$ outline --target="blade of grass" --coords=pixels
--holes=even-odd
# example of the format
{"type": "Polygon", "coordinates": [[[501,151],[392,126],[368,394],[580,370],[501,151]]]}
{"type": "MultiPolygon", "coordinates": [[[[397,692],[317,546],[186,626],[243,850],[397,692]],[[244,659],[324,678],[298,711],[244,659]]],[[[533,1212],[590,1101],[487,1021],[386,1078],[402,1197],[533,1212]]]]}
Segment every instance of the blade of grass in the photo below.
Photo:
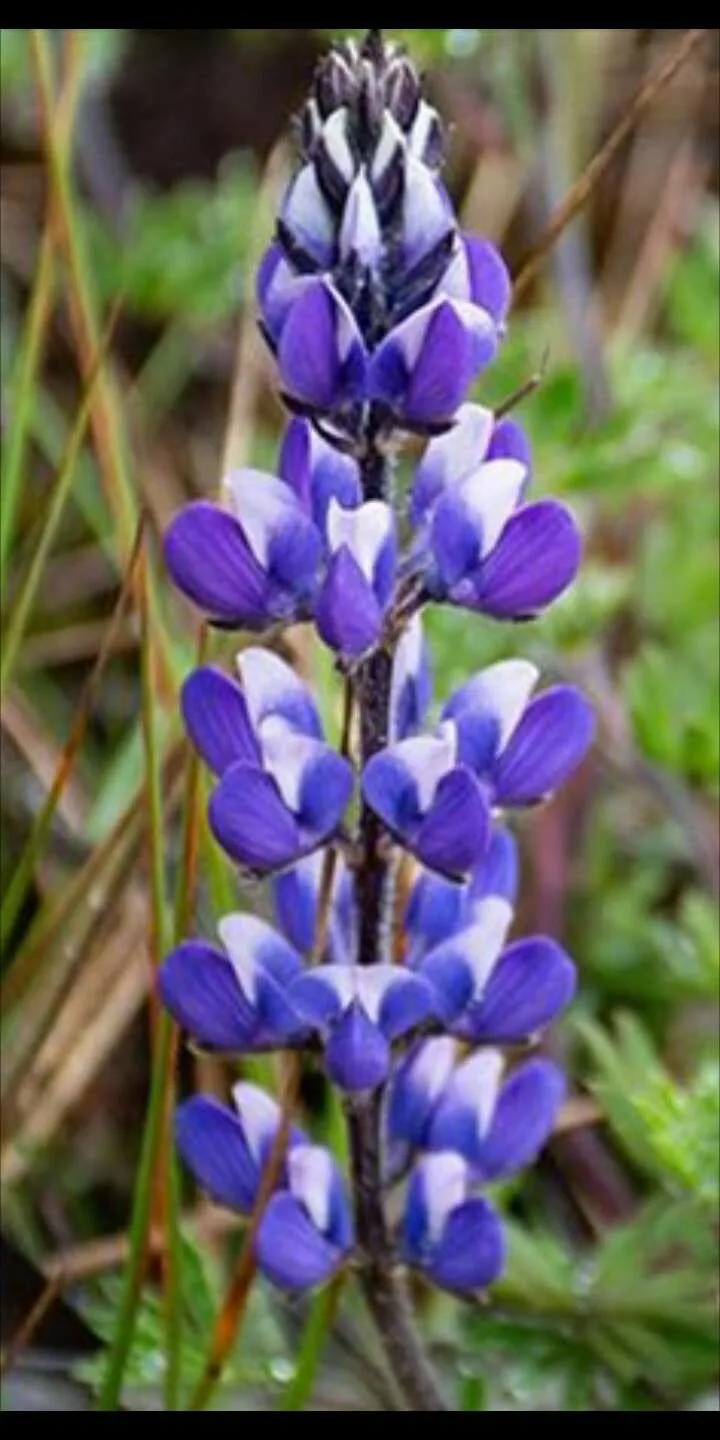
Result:
{"type": "Polygon", "coordinates": [[[134,586],[135,570],[139,559],[143,533],[143,523],[141,522],[122,588],[95,663],[85,685],[70,733],[47,797],[33,825],[29,839],[3,899],[0,911],[0,950],[4,949],[11,935],[29,888],[34,871],[46,840],[59,803],[71,776],[84,737],[106,664],[113,651],[116,636],[125,616],[131,592],[134,586]]]}
{"type": "MultiPolygon", "coordinates": [[[[7,445],[3,446],[2,483],[0,490],[0,601],[4,600],[8,561],[14,536],[15,522],[32,419],[47,333],[53,310],[55,270],[55,219],[51,206],[46,218],[25,325],[19,348],[15,373],[10,386],[11,420],[8,429],[7,445]]],[[[60,94],[53,118],[53,126],[59,153],[65,156],[71,138],[79,99],[81,69],[79,47],[72,37],[65,47],[65,71],[60,94]]]]}
{"type": "Polygon", "coordinates": [[[341,1272],[312,1302],[298,1357],[295,1376],[283,1398],[280,1409],[285,1412],[301,1412],[311,1399],[315,1386],[326,1340],[332,1326],[341,1294],[347,1279],[346,1273],[341,1272]]]}
{"type": "Polygon", "coordinates": [[[641,87],[613,133],[579,178],[553,216],[542,237],[520,263],[514,285],[514,294],[516,302],[525,296],[540,272],[548,256],[560,238],[582,211],[618,154],[645,114],[684,66],[709,33],[706,28],[688,30],[669,57],[641,87]]]}
{"type": "MultiPolygon", "coordinates": [[[[162,1264],[166,1351],[165,1402],[167,1411],[177,1410],[179,1398],[182,1332],[182,1251],[179,1228],[179,1191],[176,1163],[170,1130],[174,1095],[173,1081],[177,1048],[177,1032],[173,1026],[172,1042],[162,1077],[163,1087],[160,1131],[150,1179],[152,1192],[148,1218],[148,1228],[156,1217],[160,1220],[165,1237],[162,1264]]],[[[167,890],[164,839],[162,781],[158,711],[157,667],[149,605],[149,557],[147,543],[142,551],[141,620],[141,703],[145,761],[151,888],[151,926],[150,949],[154,971],[158,971],[170,942],[170,916],[167,890]]],[[[137,1309],[128,1320],[129,1345],[133,1337],[137,1309]]],[[[149,1228],[142,1241],[145,1261],[149,1251],[149,1228]]],[[[157,1027],[157,1013],[152,996],[151,1004],[157,1027]]]]}
{"type": "Polygon", "coordinates": [[[159,1147],[162,1142],[166,1092],[166,1074],[173,1063],[175,1048],[175,1026],[169,1016],[163,1013],[159,1017],[149,1099],[138,1168],[130,1229],[130,1252],[118,1311],[115,1331],[98,1400],[98,1410],[109,1413],[118,1409],[123,1381],[134,1335],[137,1312],[149,1258],[149,1238],[151,1225],[154,1181],[159,1147]]]}
{"type": "MultiPolygon", "coordinates": [[[[86,253],[85,238],[76,200],[69,158],[59,147],[53,128],[53,80],[51,46],[46,30],[30,29],[31,48],[37,80],[39,107],[44,146],[56,209],[59,233],[67,266],[69,312],[81,372],[86,380],[98,347],[99,322],[92,282],[93,270],[86,253]]],[[[139,506],[129,463],[130,448],[117,384],[109,366],[102,365],[90,418],[103,480],[115,521],[120,563],[124,567],[130,550],[138,519],[139,506]]],[[[164,627],[155,576],[152,571],[149,592],[150,611],[159,641],[162,664],[161,681],[170,695],[174,656],[171,636],[164,627]]]]}
{"type": "Polygon", "coordinates": [[[119,314],[120,302],[114,306],[103,334],[100,338],[91,369],[86,382],[85,391],[68,443],[47,510],[41,535],[19,595],[12,608],[7,630],[3,637],[0,659],[0,696],[7,690],[35,596],[72,488],[77,461],[82,448],[94,401],[94,391],[100,379],[103,362],[112,338],[119,314]]]}

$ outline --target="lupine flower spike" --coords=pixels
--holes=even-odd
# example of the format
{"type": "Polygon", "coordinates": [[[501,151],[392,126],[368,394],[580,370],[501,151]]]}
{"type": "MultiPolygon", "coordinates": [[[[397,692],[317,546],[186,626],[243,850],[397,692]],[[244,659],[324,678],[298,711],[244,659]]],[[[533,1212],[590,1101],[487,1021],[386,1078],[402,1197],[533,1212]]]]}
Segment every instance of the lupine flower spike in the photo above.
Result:
{"type": "MultiPolygon", "coordinates": [[[[475,1297],[499,1278],[505,1262],[504,1224],[483,1191],[533,1162],[551,1136],[565,1093],[562,1075],[547,1058],[509,1062],[502,1049],[530,1048],[573,999],[577,977],[571,958],[551,938],[512,936],[521,863],[507,820],[549,800],[587,757],[595,727],[588,703],[572,686],[543,687],[538,669],[523,659],[507,659],[468,679],[436,711],[423,612],[433,604],[454,606],[490,621],[531,621],[568,590],[579,570],[581,543],[574,517],[556,501],[533,499],[531,447],[519,424],[476,403],[470,391],[501,347],[509,322],[512,283],[494,246],[462,231],[443,180],[445,133],[407,54],[372,30],[364,42],[336,45],[320,66],[297,126],[299,153],[257,281],[259,318],[289,415],[274,474],[245,468],[228,477],[220,506],[199,501],[176,516],[164,540],[168,568],[180,591],[214,627],[244,636],[234,675],[208,665],[188,676],[181,707],[188,735],[213,779],[208,822],[217,841],[242,874],[271,880],[275,922],[239,912],[220,920],[217,938],[189,937],[165,960],[158,983],[162,1000],[186,1034],[202,1048],[231,1057],[294,1049],[342,1092],[353,1171],[347,1183],[332,1155],[294,1125],[273,1192],[255,1228],[255,1258],[268,1281],[283,1290],[308,1292],[355,1265],[408,1408],[444,1409],[410,1321],[403,1266],[456,1297],[475,1297]],[[311,624],[343,677],[355,713],[343,755],[331,747],[312,691],[268,645],[298,623],[311,624]],[[409,435],[423,447],[402,513],[394,504],[391,464],[409,435]]],[[[200,1186],[217,1202],[246,1217],[254,1211],[282,1117],[269,1094],[241,1083],[230,1107],[203,1096],[187,1100],[177,1114],[178,1149],[200,1186]]]]}

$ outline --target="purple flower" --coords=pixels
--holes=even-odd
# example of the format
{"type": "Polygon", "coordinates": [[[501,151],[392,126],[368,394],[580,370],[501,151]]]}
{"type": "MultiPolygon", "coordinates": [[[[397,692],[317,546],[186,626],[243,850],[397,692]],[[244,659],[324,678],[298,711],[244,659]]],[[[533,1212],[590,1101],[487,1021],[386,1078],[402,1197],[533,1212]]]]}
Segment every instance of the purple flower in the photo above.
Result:
{"type": "Polygon", "coordinates": [[[292,1148],[287,1158],[287,1187],[272,1197],[261,1222],[256,1241],[256,1252],[260,1269],[277,1288],[290,1291],[304,1291],[325,1284],[348,1258],[354,1243],[353,1224],[345,1186],[331,1155],[326,1149],[304,1145],[292,1148]]]}
{"type": "Polygon", "coordinates": [[[354,510],[344,510],[335,500],[329,507],[327,527],[330,557],[325,579],[316,605],[316,621],[319,635],[331,649],[345,658],[357,660],[378,644],[394,592],[397,562],[397,543],[395,521],[390,505],[374,500],[354,510]]]}
{"type": "Polygon", "coordinates": [[[376,965],[365,968],[358,966],[323,966],[297,979],[288,992],[288,999],[307,1025],[319,1033],[326,1045],[326,1061],[329,1074],[340,1089],[350,1093],[372,1092],[385,1082],[390,1072],[392,1044],[435,1017],[438,999],[426,981],[402,968],[390,965],[376,965]]]}
{"type": "Polygon", "coordinates": [[[225,918],[218,927],[223,951],[200,940],[183,944],[170,955],[160,969],[158,982],[161,999],[179,1025],[202,1047],[230,1054],[263,1053],[303,1037],[307,1033],[300,1018],[285,997],[288,987],[303,971],[302,961],[294,949],[266,923],[252,916],[239,914],[225,918]],[[282,1025],[277,1027],[277,1015],[282,1016],[282,1025]],[[274,1019],[268,1019],[271,1008],[274,1019]]]}
{"type": "Polygon", "coordinates": [[[472,1197],[473,1177],[469,1166],[458,1153],[446,1152],[428,1156],[419,1162],[411,1176],[406,1205],[402,1238],[402,1253],[406,1263],[423,1272],[435,1285],[450,1292],[469,1295],[484,1291],[501,1276],[505,1263],[505,1243],[501,1223],[496,1213],[486,1201],[472,1197]]]}
{"type": "Polygon", "coordinates": [[[441,295],[406,319],[389,334],[373,355],[368,374],[368,397],[387,406],[401,427],[423,431],[444,427],[451,423],[472,382],[494,358],[498,347],[498,333],[491,317],[477,306],[447,299],[441,295]]]}
{"type": "Polygon", "coordinates": [[[500,620],[525,620],[540,613],[569,587],[576,577],[581,557],[581,541],[574,519],[563,506],[548,500],[526,505],[525,500],[530,474],[530,454],[527,440],[515,422],[507,420],[497,424],[492,413],[470,404],[460,411],[454,430],[431,443],[417,473],[411,504],[412,518],[421,531],[416,553],[420,563],[424,557],[427,591],[434,599],[481,612],[500,620]]]}
{"type": "MultiPolygon", "coordinates": [[[[251,1215],[257,1201],[263,1175],[269,1161],[281,1118],[279,1107],[265,1092],[252,1085],[241,1083],[233,1091],[234,1110],[208,1097],[195,1097],[178,1108],[175,1127],[178,1150],[200,1186],[219,1204],[242,1215],[251,1215]]],[[[306,1137],[295,1127],[290,1134],[290,1154],[296,1145],[307,1145],[306,1137]]]]}
{"type": "Polygon", "coordinates": [[[225,487],[228,510],[201,500],[188,506],[174,519],[165,536],[165,559],[175,584],[213,623],[224,628],[259,632],[280,621],[289,623],[309,613],[317,586],[323,548],[321,535],[291,489],[278,478],[251,470],[242,470],[229,477],[225,487]]]}
{"type": "Polygon", "coordinates": [[[421,1042],[407,1056],[393,1078],[387,1109],[387,1141],[401,1150],[452,1151],[462,1156],[471,1169],[475,1182],[485,1184],[506,1179],[535,1161],[551,1135],[566,1095],[565,1080],[556,1066],[544,1059],[532,1059],[504,1080],[504,1062],[499,1050],[483,1050],[456,1067],[457,1043],[446,1038],[421,1042]]]}
{"type": "Polygon", "coordinates": [[[320,716],[308,690],[289,667],[269,652],[253,649],[245,651],[238,659],[242,688],[218,670],[203,667],[192,675],[183,689],[183,712],[188,733],[202,757],[221,780],[210,801],[210,822],[216,838],[233,859],[256,874],[282,870],[326,844],[337,833],[353,792],[353,767],[323,742],[320,716]]]}
{"type": "Polygon", "coordinates": [[[486,1183],[507,1179],[535,1161],[549,1139],[566,1096],[565,1080],[558,1068],[547,1060],[535,1059],[524,1065],[503,1082],[504,1062],[499,1052],[488,1050],[479,1053],[457,1068],[438,1103],[429,1126],[428,1149],[440,1152],[451,1150],[465,1158],[477,1180],[486,1183]]]}
{"type": "Polygon", "coordinates": [[[436,734],[391,745],[367,765],[362,781],[366,800],[405,848],[410,850],[427,868],[453,878],[463,877],[482,860],[490,839],[490,811],[494,808],[523,808],[547,799],[568,777],[586,755],[595,733],[591,709],[580,693],[567,686],[551,690],[529,703],[540,674],[534,666],[522,661],[508,661],[482,672],[456,693],[445,708],[436,734]]]}

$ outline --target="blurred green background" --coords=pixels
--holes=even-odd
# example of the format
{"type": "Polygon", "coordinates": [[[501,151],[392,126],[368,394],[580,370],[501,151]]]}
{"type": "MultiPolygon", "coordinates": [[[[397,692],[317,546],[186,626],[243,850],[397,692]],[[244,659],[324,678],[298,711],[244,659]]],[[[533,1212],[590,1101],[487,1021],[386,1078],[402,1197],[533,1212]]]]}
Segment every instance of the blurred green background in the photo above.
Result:
{"type": "MultiPolygon", "coordinates": [[[[157,540],[178,506],[213,492],[229,463],[273,464],[283,418],[253,316],[253,274],[292,155],[287,128],[330,33],[316,30],[2,30],[2,483],[0,494],[2,617],[2,1159],[4,1244],[64,1272],[65,1288],[101,1336],[112,1332],[150,1071],[152,965],[188,906],[188,789],[176,689],[198,651],[197,620],[166,586],[157,540]]],[[[718,33],[712,31],[644,116],[515,313],[507,345],[477,395],[500,404],[539,370],[543,381],[521,410],[535,446],[537,492],[564,496],[581,520],[588,548],[581,583],[543,622],[515,631],[446,611],[431,620],[438,696],[483,663],[520,652],[588,689],[601,730],[593,759],[560,799],[519,827],[526,861],[520,928],[559,936],[579,962],[580,998],[550,1042],[571,1073],[572,1104],[537,1171],[499,1196],[513,1228],[510,1272],[482,1310],[419,1297],[428,1338],[460,1408],[520,1411],[717,1408],[718,1032],[719,472],[718,427],[718,33]]],[[[516,272],[550,215],[684,32],[668,30],[435,30],[394,31],[426,65],[430,90],[451,125],[450,183],[468,228],[495,239],[516,272]]],[[[292,1386],[305,1312],[258,1290],[217,1406],[230,1409],[282,1407],[292,1386]]],[[[181,1393],[197,1376],[237,1234],[187,1190],[183,1197],[181,1393]]],[[[377,1355],[349,1294],[318,1364],[313,1409],[391,1408],[377,1355]]],[[[150,1271],[127,1380],[129,1403],[157,1407],[166,1367],[159,1272],[150,1271]]],[[[202,830],[197,925],[210,935],[217,915],[238,901],[235,880],[202,830]]],[[[299,634],[291,648],[336,723],[338,700],[329,663],[299,634]]],[[[336,1136],[339,1120],[317,1075],[307,1073],[303,1099],[315,1134],[336,1136]]],[[[33,1306],[33,1282],[4,1275],[4,1345],[33,1306]]],[[[229,1072],[199,1056],[181,1055],[180,1086],[225,1089],[229,1072]]],[[[97,1357],[81,1373],[91,1388],[102,1366],[97,1357]]]]}

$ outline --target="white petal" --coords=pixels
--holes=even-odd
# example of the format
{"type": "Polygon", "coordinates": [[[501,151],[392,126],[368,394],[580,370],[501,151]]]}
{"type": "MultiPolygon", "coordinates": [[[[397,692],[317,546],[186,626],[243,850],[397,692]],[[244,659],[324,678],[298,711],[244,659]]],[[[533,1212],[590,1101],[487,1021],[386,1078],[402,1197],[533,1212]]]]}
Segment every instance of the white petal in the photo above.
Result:
{"type": "MultiPolygon", "coordinates": [[[[461,238],[458,237],[450,262],[443,276],[438,288],[438,293],[449,299],[465,302],[471,301],[472,295],[470,269],[466,247],[461,238]]],[[[477,407],[467,406],[468,409],[477,407]]]]}
{"type": "Polygon", "coordinates": [[[331,550],[334,554],[344,546],[348,548],[369,584],[373,584],[376,564],[384,546],[393,534],[393,512],[389,505],[381,501],[373,501],[353,510],[345,510],[334,498],[328,510],[328,539],[331,550]]]}
{"type": "Polygon", "coordinates": [[[286,806],[295,814],[299,814],[302,786],[306,768],[325,748],[321,743],[297,732],[280,716],[271,716],[260,723],[258,734],[263,756],[264,767],[276,782],[286,806]]]}
{"type": "Polygon", "coordinates": [[[282,715],[296,707],[301,710],[313,705],[308,689],[292,668],[271,651],[256,647],[250,647],[237,656],[237,666],[252,726],[257,730],[268,717],[282,715]]]}
{"type": "Polygon", "coordinates": [[[443,487],[459,484],[471,477],[484,463],[496,423],[494,413],[478,405],[469,404],[461,407],[452,431],[429,444],[420,468],[420,474],[427,469],[443,487]]]}
{"type": "Polygon", "coordinates": [[[387,171],[398,149],[405,149],[405,139],[402,131],[392,115],[387,111],[383,123],[383,128],[380,140],[376,150],[372,166],[372,177],[374,181],[379,182],[387,171]]]}
{"type": "Polygon", "coordinates": [[[486,1136],[491,1128],[502,1084],[505,1067],[504,1058],[500,1051],[485,1050],[475,1055],[458,1068],[449,1087],[448,1102],[466,1106],[476,1113],[480,1141],[486,1136]]]}
{"type": "Polygon", "coordinates": [[[449,1037],[440,1037],[423,1043],[404,1081],[405,1087],[423,1094],[432,1105],[441,1097],[453,1074],[458,1047],[456,1041],[449,1037]]]}
{"type": "Polygon", "coordinates": [[[218,932],[246,997],[251,1004],[257,1004],[259,975],[263,962],[263,950],[266,945],[276,943],[276,935],[270,926],[256,917],[248,914],[237,914],[225,917],[218,925],[218,932]]]}
{"type": "Polygon", "coordinates": [[[270,543],[279,526],[286,524],[299,509],[297,500],[290,488],[278,478],[253,469],[245,469],[233,473],[225,480],[223,488],[233,514],[240,524],[248,544],[259,564],[264,568],[268,566],[270,543]]]}
{"type": "Polygon", "coordinates": [[[296,233],[300,241],[310,244],[314,250],[332,250],[334,243],[334,219],[322,193],[313,164],[307,164],[298,174],[290,187],[283,211],[284,222],[296,233]]]}
{"type": "Polygon", "coordinates": [[[383,241],[380,223],[373,195],[364,170],[361,170],[352,186],[345,206],[340,237],[340,253],[345,259],[356,254],[362,264],[371,268],[376,266],[382,253],[383,241]]]}
{"type": "Polygon", "coordinates": [[[446,201],[432,172],[418,160],[410,157],[407,164],[405,194],[403,212],[405,244],[411,260],[426,254],[451,231],[453,222],[448,210],[446,201]]]}
{"type": "Polygon", "coordinates": [[[294,1196],[303,1204],[318,1231],[324,1235],[330,1227],[332,1189],[334,1170],[332,1158],[327,1150],[319,1147],[299,1146],[290,1151],[287,1161],[290,1188],[294,1196]]]}
{"type": "MultiPolygon", "coordinates": [[[[540,670],[530,662],[523,660],[509,660],[488,668],[468,683],[461,692],[463,699],[463,712],[475,709],[486,712],[494,718],[499,728],[498,755],[504,751],[520,723],[540,679],[540,670]]],[[[461,710],[455,710],[456,715],[462,714],[461,710]]]]}
{"type": "Polygon", "coordinates": [[[263,1147],[272,1142],[280,1124],[280,1111],[278,1106],[266,1091],[244,1081],[235,1086],[232,1093],[234,1103],[240,1117],[248,1147],[254,1159],[260,1164],[263,1157],[263,1147]]]}
{"type": "Polygon", "coordinates": [[[507,459],[490,461],[465,480],[459,488],[463,500],[481,527],[482,531],[482,558],[489,556],[495,549],[509,521],[519,505],[528,474],[526,467],[516,460],[507,459]]]}
{"type": "Polygon", "coordinates": [[[449,1216],[467,1200],[469,1189],[469,1168],[462,1157],[449,1151],[429,1156],[422,1162],[424,1187],[428,1221],[427,1238],[431,1246],[436,1247],[441,1241],[449,1216]]]}
{"type": "Polygon", "coordinates": [[[325,125],[323,131],[323,141],[327,153],[337,169],[349,185],[352,181],[355,171],[355,163],[352,151],[348,140],[348,111],[346,107],[334,112],[325,125]]]}
{"type": "Polygon", "coordinates": [[[430,138],[433,126],[437,118],[437,113],[427,102],[423,101],[420,106],[409,137],[409,148],[412,155],[420,160],[424,157],[427,145],[430,138]]]}
{"type": "Polygon", "coordinates": [[[473,923],[447,944],[449,948],[462,951],[463,957],[471,968],[475,982],[474,999],[481,999],[491,975],[504,948],[514,919],[514,913],[509,901],[493,895],[480,901],[473,907],[473,923]]]}
{"type": "Polygon", "coordinates": [[[435,735],[415,737],[405,741],[394,747],[392,753],[410,772],[417,786],[419,810],[425,815],[431,808],[439,785],[446,775],[455,768],[457,761],[457,732],[451,721],[440,727],[435,735]]]}
{"type": "Polygon", "coordinates": [[[360,1004],[370,1021],[377,1026],[383,1001],[391,988],[409,977],[409,972],[397,966],[385,964],[364,967],[359,965],[324,965],[314,972],[318,980],[327,985],[337,997],[343,1012],[347,1011],[354,1002],[360,1004]]]}

